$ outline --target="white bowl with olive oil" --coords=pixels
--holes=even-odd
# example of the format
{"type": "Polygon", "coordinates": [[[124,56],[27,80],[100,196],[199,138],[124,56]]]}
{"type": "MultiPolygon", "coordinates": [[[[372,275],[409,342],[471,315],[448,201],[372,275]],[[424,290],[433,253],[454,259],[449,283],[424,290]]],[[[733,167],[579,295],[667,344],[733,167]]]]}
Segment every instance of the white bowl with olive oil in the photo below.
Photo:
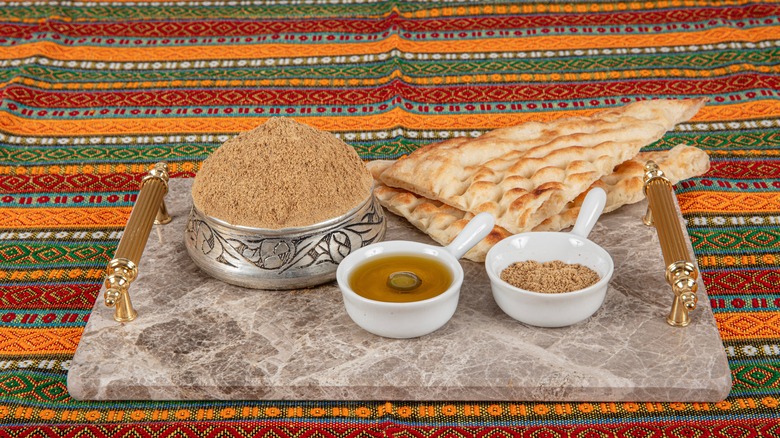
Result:
{"type": "Polygon", "coordinates": [[[408,241],[391,241],[375,243],[354,251],[339,264],[336,276],[343,298],[347,313],[356,324],[371,333],[388,338],[413,338],[432,333],[446,324],[452,317],[456,309],[463,280],[463,270],[458,261],[465,253],[490,233],[495,222],[491,214],[481,213],[473,218],[460,234],[447,246],[443,247],[408,241]]]}

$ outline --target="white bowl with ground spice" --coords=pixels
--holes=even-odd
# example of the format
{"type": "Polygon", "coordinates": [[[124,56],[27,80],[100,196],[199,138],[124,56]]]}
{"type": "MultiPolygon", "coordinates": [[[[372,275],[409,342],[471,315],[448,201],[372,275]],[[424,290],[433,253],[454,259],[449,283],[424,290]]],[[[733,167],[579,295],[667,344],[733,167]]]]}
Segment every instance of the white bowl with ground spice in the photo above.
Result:
{"type": "Polygon", "coordinates": [[[228,140],[205,160],[194,181],[192,191],[193,205],[185,232],[185,246],[194,263],[211,276],[231,284],[260,289],[294,289],[312,286],[333,280],[339,263],[353,251],[383,239],[386,227],[384,213],[372,193],[372,176],[354,149],[330,133],[281,117],[269,119],[265,124],[228,140]]]}
{"type": "Polygon", "coordinates": [[[487,254],[485,264],[494,299],[500,308],[509,316],[524,323],[541,327],[562,327],[578,323],[588,318],[600,308],[604,301],[615,265],[608,252],[587,238],[603,209],[606,201],[606,194],[601,188],[593,188],[586,197],[572,232],[526,232],[509,237],[494,245],[487,254]]]}

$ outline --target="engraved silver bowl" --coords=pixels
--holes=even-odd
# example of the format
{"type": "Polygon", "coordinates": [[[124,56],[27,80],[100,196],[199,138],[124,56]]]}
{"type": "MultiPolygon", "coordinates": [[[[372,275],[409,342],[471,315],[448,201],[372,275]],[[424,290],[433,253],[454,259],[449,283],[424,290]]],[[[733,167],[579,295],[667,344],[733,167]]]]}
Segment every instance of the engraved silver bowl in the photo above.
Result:
{"type": "Polygon", "coordinates": [[[250,288],[265,289],[294,289],[315,286],[335,279],[338,264],[350,253],[362,247],[382,240],[386,230],[386,221],[382,208],[372,194],[359,205],[345,214],[310,226],[280,229],[265,229],[233,225],[206,215],[193,205],[187,224],[184,238],[187,251],[197,266],[213,277],[228,283],[250,288]]]}

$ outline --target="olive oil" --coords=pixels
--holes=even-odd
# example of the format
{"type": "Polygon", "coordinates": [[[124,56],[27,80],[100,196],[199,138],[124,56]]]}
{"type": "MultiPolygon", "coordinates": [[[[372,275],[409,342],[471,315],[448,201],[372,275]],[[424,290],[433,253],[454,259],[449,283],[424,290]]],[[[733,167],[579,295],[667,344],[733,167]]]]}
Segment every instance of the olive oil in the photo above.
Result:
{"type": "Polygon", "coordinates": [[[359,295],[372,300],[388,302],[409,302],[425,300],[437,296],[449,288],[452,282],[453,276],[448,267],[441,262],[431,257],[407,254],[377,256],[357,266],[349,279],[350,287],[359,295]],[[415,277],[418,283],[409,279],[415,277]],[[400,281],[398,276],[400,272],[400,281]]]}

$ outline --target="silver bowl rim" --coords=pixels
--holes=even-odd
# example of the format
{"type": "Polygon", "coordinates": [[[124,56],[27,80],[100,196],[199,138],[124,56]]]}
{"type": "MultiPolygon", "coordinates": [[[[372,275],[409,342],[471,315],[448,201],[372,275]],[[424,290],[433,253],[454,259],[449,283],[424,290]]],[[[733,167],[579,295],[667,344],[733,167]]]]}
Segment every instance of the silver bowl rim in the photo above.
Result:
{"type": "Polygon", "coordinates": [[[368,204],[374,201],[375,197],[372,190],[368,197],[356,206],[340,216],[334,217],[321,222],[305,226],[297,227],[290,227],[277,229],[261,228],[232,224],[223,220],[207,215],[198,208],[192,199],[192,208],[196,215],[207,221],[222,227],[234,230],[238,232],[249,234],[256,234],[274,236],[280,236],[304,233],[326,228],[330,228],[340,223],[349,221],[354,215],[368,204]]]}

